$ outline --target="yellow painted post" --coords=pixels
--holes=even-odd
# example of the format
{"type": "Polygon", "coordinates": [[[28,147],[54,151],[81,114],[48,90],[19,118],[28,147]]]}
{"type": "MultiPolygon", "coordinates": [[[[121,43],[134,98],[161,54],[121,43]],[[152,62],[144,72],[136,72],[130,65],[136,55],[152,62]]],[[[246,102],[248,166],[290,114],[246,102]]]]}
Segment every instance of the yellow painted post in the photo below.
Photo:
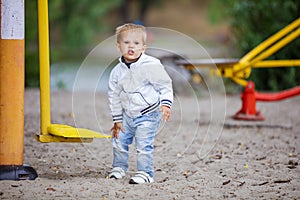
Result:
{"type": "Polygon", "coordinates": [[[79,129],[64,125],[58,124],[51,124],[50,95],[50,60],[49,39],[48,4],[48,0],[38,0],[38,21],[39,43],[39,51],[40,73],[40,118],[41,134],[36,135],[36,139],[41,142],[89,142],[93,141],[93,138],[108,138],[111,136],[106,136],[89,130],[83,129],[79,129]]]}
{"type": "Polygon", "coordinates": [[[48,15],[48,0],[38,0],[38,14],[39,46],[40,78],[40,110],[41,114],[40,121],[41,131],[41,135],[47,135],[48,133],[47,129],[51,123],[50,100],[50,70],[49,47],[49,38],[48,15]]]}
{"type": "Polygon", "coordinates": [[[1,80],[0,89],[0,165],[19,165],[23,164],[24,119],[24,53],[24,39],[20,40],[2,39],[1,37],[0,42],[0,82],[1,80]]]}
{"type": "Polygon", "coordinates": [[[1,12],[0,19],[0,68],[0,180],[10,180],[31,179],[35,179],[37,176],[36,172],[31,167],[23,165],[24,150],[24,0],[0,0],[0,8],[1,12]]]}

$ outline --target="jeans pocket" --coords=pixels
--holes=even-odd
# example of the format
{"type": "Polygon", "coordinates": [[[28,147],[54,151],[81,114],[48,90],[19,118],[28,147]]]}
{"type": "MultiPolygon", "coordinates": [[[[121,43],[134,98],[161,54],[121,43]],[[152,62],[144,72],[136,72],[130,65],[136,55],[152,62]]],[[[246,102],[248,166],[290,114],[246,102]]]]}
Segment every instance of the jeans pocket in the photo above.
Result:
{"type": "Polygon", "coordinates": [[[148,119],[152,121],[156,121],[156,120],[160,121],[161,117],[161,111],[160,113],[159,109],[156,109],[155,111],[145,114],[144,116],[148,118],[148,119]]]}

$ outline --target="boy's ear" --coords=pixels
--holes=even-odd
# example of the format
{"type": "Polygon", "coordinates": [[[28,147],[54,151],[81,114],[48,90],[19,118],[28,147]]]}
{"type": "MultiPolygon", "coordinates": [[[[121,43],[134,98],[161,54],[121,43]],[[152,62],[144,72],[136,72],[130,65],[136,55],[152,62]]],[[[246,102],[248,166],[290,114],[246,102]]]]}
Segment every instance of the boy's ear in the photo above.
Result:
{"type": "Polygon", "coordinates": [[[142,50],[143,54],[145,52],[147,47],[146,44],[144,44],[142,50]]]}
{"type": "Polygon", "coordinates": [[[116,46],[116,47],[120,52],[120,45],[117,41],[116,46]]]}

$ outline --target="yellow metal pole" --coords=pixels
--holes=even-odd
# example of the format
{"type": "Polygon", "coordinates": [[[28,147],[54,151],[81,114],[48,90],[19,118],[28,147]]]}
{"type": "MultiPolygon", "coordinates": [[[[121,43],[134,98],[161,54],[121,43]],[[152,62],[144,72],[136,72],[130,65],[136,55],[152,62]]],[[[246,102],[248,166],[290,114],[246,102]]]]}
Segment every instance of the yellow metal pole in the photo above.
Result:
{"type": "Polygon", "coordinates": [[[246,87],[246,86],[248,83],[249,82],[245,80],[237,77],[231,77],[232,80],[238,84],[244,87],[246,87]]]}
{"type": "Polygon", "coordinates": [[[49,134],[49,130],[52,130],[54,125],[51,126],[51,121],[50,98],[50,61],[49,39],[48,4],[48,0],[38,0],[38,21],[39,43],[39,54],[40,76],[40,125],[41,131],[40,135],[36,136],[37,140],[41,142],[90,142],[94,139],[90,138],[84,138],[82,139],[78,137],[72,138],[58,137],[52,134],[49,134]]]}
{"type": "Polygon", "coordinates": [[[48,16],[48,0],[38,0],[38,19],[39,41],[39,51],[40,73],[40,108],[41,116],[40,121],[41,131],[41,135],[47,135],[48,133],[47,128],[51,125],[50,112],[50,71],[49,48],[49,39],[48,16]]]}
{"type": "Polygon", "coordinates": [[[278,67],[300,67],[300,60],[298,59],[296,60],[268,60],[256,62],[252,67],[255,68],[266,68],[271,67],[269,68],[278,67]]]}
{"type": "Polygon", "coordinates": [[[24,0],[0,0],[0,8],[1,12],[0,17],[0,180],[8,180],[35,179],[37,175],[34,169],[28,166],[23,166],[24,152],[24,0]]]}

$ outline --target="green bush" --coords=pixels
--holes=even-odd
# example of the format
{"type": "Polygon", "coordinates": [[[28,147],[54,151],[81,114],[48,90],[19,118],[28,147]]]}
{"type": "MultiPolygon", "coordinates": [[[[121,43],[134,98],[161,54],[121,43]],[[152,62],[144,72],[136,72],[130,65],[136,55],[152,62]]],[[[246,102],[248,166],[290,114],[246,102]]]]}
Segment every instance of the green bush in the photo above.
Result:
{"type": "Polygon", "coordinates": [[[38,55],[39,54],[32,52],[34,53],[28,53],[27,51],[26,55],[25,64],[25,87],[35,87],[39,86],[39,67],[38,62],[39,64],[38,55]]]}

